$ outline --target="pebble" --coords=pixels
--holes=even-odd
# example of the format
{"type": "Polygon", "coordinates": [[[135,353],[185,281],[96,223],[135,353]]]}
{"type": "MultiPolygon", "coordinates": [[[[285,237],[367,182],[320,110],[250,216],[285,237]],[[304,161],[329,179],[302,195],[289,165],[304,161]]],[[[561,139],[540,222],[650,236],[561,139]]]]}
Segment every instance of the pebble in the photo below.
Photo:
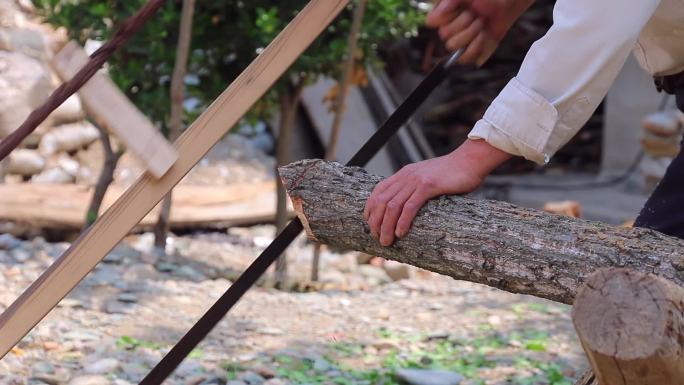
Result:
{"type": "Polygon", "coordinates": [[[6,234],[0,234],[0,249],[6,250],[10,250],[18,247],[21,245],[21,241],[10,234],[4,233],[6,234]]]}
{"type": "Polygon", "coordinates": [[[103,358],[88,365],[84,368],[84,372],[88,374],[105,374],[113,372],[118,369],[120,365],[119,361],[113,358],[103,358]]]}
{"type": "Polygon", "coordinates": [[[205,280],[206,278],[204,275],[193,268],[190,266],[186,265],[181,267],[175,272],[175,273],[180,276],[196,282],[199,282],[205,280]]]}
{"type": "Polygon", "coordinates": [[[25,262],[31,258],[31,253],[29,253],[26,249],[22,248],[13,248],[10,253],[13,259],[18,262],[21,263],[25,262]]]}
{"type": "Polygon", "coordinates": [[[395,374],[398,379],[403,382],[410,385],[457,385],[462,382],[463,378],[460,374],[453,372],[441,370],[408,369],[398,369],[395,374]]]}
{"type": "Polygon", "coordinates": [[[54,373],[55,370],[54,365],[48,362],[38,362],[34,364],[33,364],[31,368],[32,372],[35,374],[50,374],[54,373]]]}
{"type": "Polygon", "coordinates": [[[276,328],[269,327],[265,327],[265,328],[260,329],[260,333],[265,335],[269,335],[274,336],[282,335],[285,333],[281,330],[276,328]]]}
{"type": "Polygon", "coordinates": [[[256,373],[251,371],[241,373],[238,377],[238,379],[248,383],[250,385],[262,385],[265,381],[264,377],[256,373]]]}
{"type": "Polygon", "coordinates": [[[290,383],[286,380],[281,378],[273,378],[266,381],[265,381],[264,385],[287,385],[290,383]]]}
{"type": "Polygon", "coordinates": [[[68,385],[112,385],[109,379],[103,376],[99,375],[81,375],[83,376],[78,376],[74,378],[69,381],[68,385]]]}
{"type": "Polygon", "coordinates": [[[131,293],[121,293],[117,296],[117,300],[124,303],[136,303],[138,300],[137,296],[131,293]]]}
{"type": "Polygon", "coordinates": [[[317,358],[314,362],[313,369],[318,372],[325,372],[333,368],[333,366],[330,362],[323,358],[317,358]]]}
{"type": "Polygon", "coordinates": [[[238,380],[229,380],[226,385],[249,385],[246,382],[238,380]]]}
{"type": "Polygon", "coordinates": [[[120,302],[117,300],[113,301],[109,301],[105,303],[104,307],[104,311],[109,314],[129,314],[133,312],[132,307],[125,303],[120,302]]]}
{"type": "Polygon", "coordinates": [[[171,273],[175,271],[179,268],[177,265],[169,263],[165,263],[164,262],[156,264],[156,268],[159,272],[166,273],[171,273]]]}

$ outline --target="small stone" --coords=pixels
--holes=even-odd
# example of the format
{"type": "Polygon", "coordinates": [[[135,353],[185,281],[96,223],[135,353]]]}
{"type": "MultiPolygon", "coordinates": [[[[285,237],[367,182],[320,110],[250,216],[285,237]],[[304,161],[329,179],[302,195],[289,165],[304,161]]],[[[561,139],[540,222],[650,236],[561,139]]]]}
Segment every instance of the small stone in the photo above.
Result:
{"type": "Polygon", "coordinates": [[[26,249],[22,248],[16,248],[10,251],[10,253],[13,259],[18,262],[21,263],[25,262],[31,258],[31,253],[29,253],[26,249]]]}
{"type": "Polygon", "coordinates": [[[133,310],[130,305],[117,301],[108,301],[104,307],[104,311],[109,314],[129,314],[133,312],[133,310]]]}
{"type": "Polygon", "coordinates": [[[113,372],[118,369],[120,365],[119,361],[113,358],[103,358],[88,365],[84,368],[84,372],[88,374],[105,374],[113,372]]]}
{"type": "Polygon", "coordinates": [[[212,376],[208,378],[207,378],[198,385],[222,385],[225,383],[224,382],[220,377],[216,376],[212,376]]]}
{"type": "Polygon", "coordinates": [[[252,370],[253,370],[264,378],[269,379],[273,378],[277,376],[277,372],[272,368],[267,366],[256,366],[258,367],[253,367],[252,370]]]}
{"type": "Polygon", "coordinates": [[[264,377],[258,374],[251,371],[246,371],[248,372],[244,372],[238,376],[238,380],[239,379],[251,385],[262,385],[265,381],[264,377]]]}
{"type": "Polygon", "coordinates": [[[202,373],[203,369],[201,365],[197,360],[189,359],[184,361],[180,364],[176,370],[176,374],[180,376],[187,377],[195,375],[202,373]]]}
{"type": "Polygon", "coordinates": [[[229,380],[226,385],[249,385],[246,382],[238,380],[229,380]]]}
{"type": "Polygon", "coordinates": [[[130,382],[122,379],[114,379],[112,383],[112,385],[134,385],[130,382]]]}
{"type": "Polygon", "coordinates": [[[400,369],[396,371],[397,379],[409,385],[457,385],[461,383],[463,379],[463,377],[457,373],[448,371],[438,370],[410,369],[400,369]]]}
{"type": "Polygon", "coordinates": [[[34,375],[37,374],[51,374],[55,372],[55,370],[54,365],[48,362],[38,362],[34,364],[33,364],[31,368],[31,370],[34,375]]]}
{"type": "Polygon", "coordinates": [[[166,263],[162,262],[155,265],[156,269],[160,272],[165,273],[171,273],[175,271],[179,268],[176,264],[166,263]]]}
{"type": "Polygon", "coordinates": [[[333,368],[333,366],[330,362],[323,358],[317,358],[314,362],[313,369],[318,372],[325,372],[333,368]]]}
{"type": "Polygon", "coordinates": [[[31,179],[32,183],[47,184],[66,184],[74,182],[74,177],[62,169],[58,167],[45,170],[38,174],[34,175],[31,179]]]}
{"type": "Polygon", "coordinates": [[[176,271],[176,274],[180,276],[196,282],[198,282],[206,280],[206,277],[202,274],[190,266],[186,265],[185,265],[181,267],[176,271]]]}
{"type": "Polygon", "coordinates": [[[360,265],[358,267],[359,271],[366,279],[369,283],[373,285],[377,285],[391,282],[390,278],[385,272],[382,268],[371,265],[360,265]]]}
{"type": "Polygon", "coordinates": [[[127,378],[127,379],[136,383],[140,381],[149,371],[148,367],[140,362],[135,361],[133,362],[124,363],[121,365],[121,369],[127,378]]]}
{"type": "Polygon", "coordinates": [[[77,299],[71,298],[64,298],[64,299],[60,301],[58,305],[59,307],[72,308],[83,308],[83,302],[77,299]]]}
{"type": "Polygon", "coordinates": [[[201,375],[193,376],[185,379],[185,384],[188,385],[199,385],[203,383],[207,378],[207,375],[203,374],[201,375]]]}
{"type": "Polygon", "coordinates": [[[18,247],[21,245],[21,241],[10,234],[4,233],[6,234],[0,234],[0,249],[5,250],[10,250],[18,247]]]}
{"type": "Polygon", "coordinates": [[[49,351],[56,350],[60,348],[60,346],[57,342],[51,341],[47,341],[43,343],[43,349],[47,351],[49,351]]]}
{"type": "Polygon", "coordinates": [[[289,385],[289,383],[287,380],[280,378],[273,378],[266,380],[264,383],[264,385],[289,385]]]}
{"type": "Polygon", "coordinates": [[[410,278],[410,266],[396,261],[387,260],[382,266],[385,272],[393,281],[397,281],[410,278]]]}
{"type": "Polygon", "coordinates": [[[78,376],[74,378],[69,381],[68,385],[109,385],[111,384],[110,380],[103,376],[99,375],[81,375],[83,376],[78,376]]]}
{"type": "Polygon", "coordinates": [[[429,334],[426,338],[426,340],[430,341],[431,340],[440,340],[447,339],[450,337],[450,333],[447,331],[437,331],[429,334]]]}
{"type": "Polygon", "coordinates": [[[46,384],[51,385],[61,385],[65,384],[69,377],[68,373],[65,371],[61,373],[51,374],[36,374],[29,379],[39,381],[46,384]]]}
{"type": "Polygon", "coordinates": [[[269,335],[276,336],[282,335],[285,333],[281,330],[276,328],[266,327],[267,328],[260,329],[260,333],[265,335],[269,335]]]}
{"type": "Polygon", "coordinates": [[[373,347],[380,350],[399,350],[399,346],[396,342],[388,340],[384,340],[373,343],[373,347]]]}
{"type": "Polygon", "coordinates": [[[117,296],[117,300],[124,303],[136,303],[138,300],[137,296],[131,293],[122,293],[117,296]]]}

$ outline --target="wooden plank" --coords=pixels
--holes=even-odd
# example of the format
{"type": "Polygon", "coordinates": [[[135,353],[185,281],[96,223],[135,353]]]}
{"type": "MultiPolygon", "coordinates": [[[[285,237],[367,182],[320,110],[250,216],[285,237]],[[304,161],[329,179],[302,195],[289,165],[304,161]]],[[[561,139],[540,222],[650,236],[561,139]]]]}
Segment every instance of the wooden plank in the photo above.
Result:
{"type": "MultiPolygon", "coordinates": [[[[275,182],[270,182],[233,184],[225,186],[178,185],[174,190],[171,224],[172,229],[181,229],[234,226],[268,222],[273,221],[275,217],[275,182]]],[[[87,206],[93,192],[93,187],[63,184],[59,185],[32,184],[0,184],[0,221],[7,221],[29,225],[33,227],[61,230],[78,230],[83,228],[87,206]]],[[[111,206],[126,190],[121,186],[113,185],[108,190],[103,202],[103,211],[111,206]]],[[[138,225],[136,229],[149,229],[156,223],[159,207],[155,207],[138,225]]]]}
{"type": "Polygon", "coordinates": [[[330,23],[347,4],[349,0],[312,0],[278,36],[194,123],[175,143],[179,158],[162,178],[156,179],[147,172],[87,231],[0,316],[0,359],[70,291],[162,198],[250,108],[275,82],[297,58],[330,23]]]}
{"type": "MultiPolygon", "coordinates": [[[[141,160],[151,174],[158,178],[164,175],[176,160],[177,156],[175,149],[161,134],[151,121],[133,104],[108,76],[98,72],[78,91],[79,95],[88,114],[101,126],[117,136],[134,155],[141,160]]],[[[84,49],[75,42],[71,41],[63,47],[53,59],[51,65],[64,82],[70,79],[90,60],[84,49]]]]}

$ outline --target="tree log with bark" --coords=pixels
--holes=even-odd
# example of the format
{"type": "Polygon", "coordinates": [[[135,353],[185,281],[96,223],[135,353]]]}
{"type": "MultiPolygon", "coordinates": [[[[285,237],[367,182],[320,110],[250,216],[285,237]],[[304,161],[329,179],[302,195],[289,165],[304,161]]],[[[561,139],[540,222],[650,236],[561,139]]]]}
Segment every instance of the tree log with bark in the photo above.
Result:
{"type": "Polygon", "coordinates": [[[625,269],[601,269],[589,277],[577,295],[573,309],[573,322],[600,385],[622,385],[659,384],[684,385],[684,288],[657,276],[625,269]]]}
{"type": "Polygon", "coordinates": [[[382,179],[359,168],[350,168],[334,163],[317,160],[305,160],[280,168],[280,176],[311,239],[338,247],[356,250],[413,265],[458,279],[480,283],[511,292],[532,295],[571,305],[577,291],[586,278],[598,269],[610,267],[627,267],[640,272],[656,274],[682,286],[684,282],[684,241],[648,229],[616,227],[601,223],[554,215],[497,201],[477,200],[461,196],[447,196],[431,200],[420,210],[409,233],[390,247],[383,247],[371,236],[363,214],[364,205],[373,188],[382,179]]]}

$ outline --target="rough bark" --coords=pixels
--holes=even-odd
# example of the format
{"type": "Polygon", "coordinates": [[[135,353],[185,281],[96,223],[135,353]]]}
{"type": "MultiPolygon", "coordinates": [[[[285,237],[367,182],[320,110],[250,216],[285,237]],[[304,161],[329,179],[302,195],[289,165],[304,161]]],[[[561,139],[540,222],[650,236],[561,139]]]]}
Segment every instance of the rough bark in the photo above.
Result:
{"type": "Polygon", "coordinates": [[[104,154],[104,163],[96,184],[95,189],[88,208],[86,212],[85,225],[85,229],[97,220],[102,204],[108,189],[114,178],[114,173],[119,160],[124,153],[123,149],[114,150],[110,140],[109,135],[105,130],[97,125],[96,126],[100,134],[100,138],[104,154]]]}
{"type": "Polygon", "coordinates": [[[576,381],[574,385],[599,385],[599,384],[591,369],[589,369],[576,381]]]}
{"type": "Polygon", "coordinates": [[[601,269],[589,277],[578,292],[573,309],[573,323],[600,385],[680,385],[684,384],[684,289],[665,279],[653,275],[622,268],[601,269]]]}
{"type": "MultiPolygon", "coordinates": [[[[180,30],[171,84],[170,96],[171,102],[169,126],[170,130],[169,135],[170,140],[174,141],[182,134],[182,122],[183,112],[184,90],[187,63],[190,49],[192,33],[192,27],[195,4],[195,0],[183,0],[183,4],[181,13],[180,30]]],[[[157,224],[154,231],[155,239],[155,247],[162,252],[165,250],[166,246],[167,235],[170,227],[170,213],[172,205],[172,197],[173,189],[167,193],[162,202],[157,224]]]]}
{"type": "Polygon", "coordinates": [[[554,215],[501,202],[480,200],[459,196],[450,196],[432,200],[421,209],[408,235],[390,247],[383,247],[371,237],[361,212],[372,189],[381,179],[358,168],[348,168],[338,164],[317,160],[305,160],[280,168],[280,175],[294,204],[295,209],[312,239],[339,247],[357,250],[410,264],[455,278],[484,284],[515,293],[529,294],[567,304],[571,304],[579,287],[588,276],[598,269],[608,267],[627,267],[641,272],[657,274],[680,285],[684,285],[684,241],[645,229],[621,228],[599,223],[554,215]]]}

